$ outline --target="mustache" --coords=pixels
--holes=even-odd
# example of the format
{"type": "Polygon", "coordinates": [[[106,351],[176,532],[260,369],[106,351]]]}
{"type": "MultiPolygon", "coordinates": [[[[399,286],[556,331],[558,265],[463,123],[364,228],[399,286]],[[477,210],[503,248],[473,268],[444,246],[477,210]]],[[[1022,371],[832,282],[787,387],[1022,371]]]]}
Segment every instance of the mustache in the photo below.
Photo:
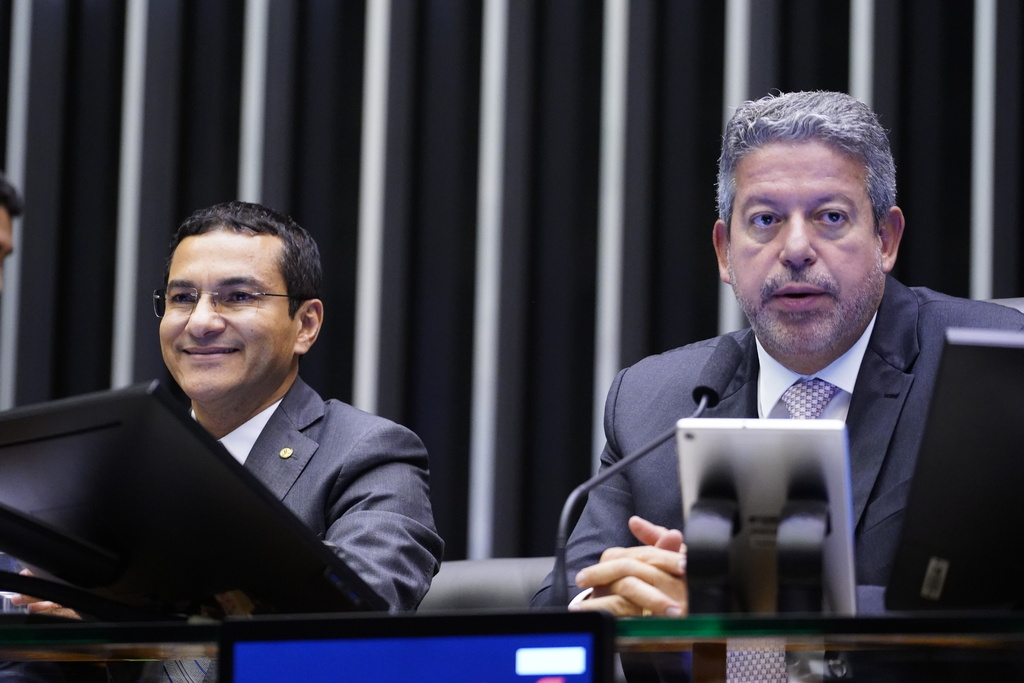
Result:
{"type": "Polygon", "coordinates": [[[793,284],[807,284],[818,288],[832,298],[839,299],[839,285],[835,280],[824,274],[810,274],[804,270],[790,268],[787,273],[781,274],[770,278],[763,283],[761,290],[761,298],[762,304],[767,303],[781,287],[793,284]]]}

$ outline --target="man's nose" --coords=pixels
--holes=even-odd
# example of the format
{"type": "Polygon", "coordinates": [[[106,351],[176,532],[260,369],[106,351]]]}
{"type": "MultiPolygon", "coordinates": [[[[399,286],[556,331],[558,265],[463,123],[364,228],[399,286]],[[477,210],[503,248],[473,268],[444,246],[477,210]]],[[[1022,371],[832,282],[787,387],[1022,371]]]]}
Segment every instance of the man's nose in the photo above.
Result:
{"type": "Polygon", "coordinates": [[[199,291],[196,303],[189,317],[188,324],[189,330],[198,336],[223,327],[224,321],[220,308],[217,304],[215,294],[210,292],[199,291]]]}
{"type": "Polygon", "coordinates": [[[794,268],[803,268],[813,263],[816,259],[816,253],[813,246],[813,239],[812,226],[801,216],[795,216],[788,220],[782,235],[783,239],[782,249],[780,253],[780,260],[787,265],[794,268]]]}

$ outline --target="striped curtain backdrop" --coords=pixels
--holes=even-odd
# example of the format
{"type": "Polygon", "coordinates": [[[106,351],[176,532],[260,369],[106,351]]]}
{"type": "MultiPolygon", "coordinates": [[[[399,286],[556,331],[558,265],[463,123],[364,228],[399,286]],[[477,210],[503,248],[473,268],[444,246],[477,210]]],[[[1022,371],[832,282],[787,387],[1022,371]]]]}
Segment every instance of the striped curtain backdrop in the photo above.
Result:
{"type": "Polygon", "coordinates": [[[642,357],[743,325],[730,293],[719,284],[711,243],[716,164],[723,121],[738,102],[776,90],[843,89],[872,104],[891,133],[907,230],[896,273],[904,282],[977,298],[1024,295],[1021,229],[1024,151],[1024,11],[1015,0],[144,0],[0,0],[0,159],[27,199],[0,299],[0,407],[5,408],[165,377],[148,292],[159,285],[168,242],[175,226],[194,209],[236,198],[263,202],[295,217],[320,243],[326,267],[326,327],[301,372],[319,391],[404,423],[421,435],[430,452],[434,509],[450,558],[551,554],[556,520],[566,493],[590,474],[601,446],[601,405],[614,372],[642,357]]]}

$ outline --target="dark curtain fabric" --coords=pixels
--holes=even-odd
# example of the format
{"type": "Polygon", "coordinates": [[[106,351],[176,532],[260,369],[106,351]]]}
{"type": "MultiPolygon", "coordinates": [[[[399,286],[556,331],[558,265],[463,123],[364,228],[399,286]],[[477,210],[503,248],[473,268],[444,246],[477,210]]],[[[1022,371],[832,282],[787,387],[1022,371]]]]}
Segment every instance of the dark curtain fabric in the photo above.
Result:
{"type": "Polygon", "coordinates": [[[354,313],[358,222],[359,144],[361,131],[364,7],[359,3],[340,3],[324,0],[309,3],[276,3],[279,13],[288,7],[294,15],[281,31],[271,31],[273,58],[267,62],[275,68],[275,91],[268,95],[267,107],[277,118],[267,126],[265,144],[268,150],[279,145],[278,156],[264,161],[265,202],[287,207],[290,214],[302,225],[314,231],[329,284],[324,299],[327,314],[322,333],[329,344],[317,346],[304,363],[303,372],[318,391],[351,401],[353,340],[351,332],[354,313]]]}
{"type": "Polygon", "coordinates": [[[972,85],[972,50],[949,50],[942,46],[954,44],[973,45],[973,2],[943,2],[935,5],[915,0],[904,3],[896,20],[900,27],[900,47],[893,64],[899,75],[889,94],[895,110],[884,111],[886,126],[891,129],[899,182],[899,203],[906,213],[909,229],[898,262],[897,276],[907,281],[935,287],[955,295],[968,296],[970,235],[964,228],[970,220],[972,85]]]}
{"type": "MultiPolygon", "coordinates": [[[[120,186],[126,11],[123,0],[35,0],[32,4],[27,133],[23,185],[26,198],[17,338],[16,404],[22,405],[110,387],[119,198],[123,192],[139,192],[137,301],[133,379],[164,377],[148,293],[160,284],[167,243],[176,225],[192,211],[238,194],[245,11],[244,0],[166,0],[148,3],[141,175],[137,189],[120,186]]],[[[602,3],[589,0],[523,0],[508,3],[502,174],[502,217],[495,455],[494,555],[549,555],[562,500],[591,470],[594,391],[595,341],[604,43],[609,32],[602,3]]],[[[478,191],[484,4],[476,0],[412,0],[391,3],[385,164],[384,239],[378,412],[416,430],[430,450],[434,511],[451,560],[466,556],[470,477],[478,191]]],[[[719,0],[636,0],[629,3],[621,296],[621,364],[718,333],[719,283],[711,241],[725,79],[725,4],[719,0]]],[[[320,243],[326,272],[326,326],[302,373],[324,395],[353,400],[367,6],[358,0],[271,1],[267,56],[262,197],[309,229],[320,243]]],[[[875,3],[874,105],[891,136],[898,164],[899,201],[909,221],[896,272],[903,281],[966,296],[970,279],[971,147],[974,4],[956,0],[880,0],[875,3]]],[[[752,3],[748,98],[776,90],[849,88],[850,2],[765,0],[752,3]]],[[[1024,148],[1024,13],[1017,1],[998,1],[994,296],[1024,295],[1021,230],[1024,148]]],[[[15,3],[0,0],[0,121],[6,124],[15,3]]]]}
{"type": "Polygon", "coordinates": [[[996,110],[996,137],[999,142],[995,150],[995,166],[996,172],[994,192],[996,199],[993,218],[994,242],[998,247],[994,254],[994,289],[998,296],[1015,296],[1024,290],[1024,252],[1019,218],[1024,210],[1024,131],[1021,124],[1024,117],[1024,53],[1020,44],[1024,31],[1024,6],[1015,2],[999,2],[997,15],[996,97],[999,104],[996,110]]]}

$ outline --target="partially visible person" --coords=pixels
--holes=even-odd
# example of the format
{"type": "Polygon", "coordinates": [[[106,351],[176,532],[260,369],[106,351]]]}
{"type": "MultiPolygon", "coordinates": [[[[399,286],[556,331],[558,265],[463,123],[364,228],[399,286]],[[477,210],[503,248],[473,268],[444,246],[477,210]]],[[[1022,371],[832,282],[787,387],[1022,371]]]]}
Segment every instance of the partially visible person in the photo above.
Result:
{"type": "MultiPolygon", "coordinates": [[[[5,260],[14,251],[13,228],[12,219],[21,215],[24,208],[24,202],[18,190],[8,179],[4,173],[0,170],[0,294],[2,294],[3,284],[3,265],[5,260]]],[[[5,554],[0,549],[0,571],[17,572],[21,567],[19,562],[14,558],[5,554]]],[[[2,598],[5,605],[9,604],[9,599],[6,595],[2,598]]]]}
{"type": "MultiPolygon", "coordinates": [[[[13,236],[13,220],[24,212],[24,202],[20,193],[3,172],[0,172],[0,294],[2,294],[4,278],[3,264],[6,259],[14,250],[15,246],[13,236]]],[[[62,683],[65,679],[65,667],[58,663],[34,661],[0,661],[0,683],[26,683],[43,680],[47,683],[62,683]]],[[[4,611],[19,612],[24,611],[25,601],[21,595],[5,593],[0,599],[4,605],[4,611]]],[[[0,552],[0,571],[27,573],[17,559],[0,552]]],[[[85,667],[74,667],[82,675],[81,680],[102,680],[99,676],[103,672],[87,671],[85,667]]],[[[59,607],[46,602],[44,607],[53,606],[53,611],[49,614],[56,614],[59,607]]]]}
{"type": "Polygon", "coordinates": [[[12,219],[21,215],[24,209],[23,199],[17,188],[10,182],[4,174],[0,171],[0,293],[3,288],[3,264],[6,259],[14,250],[13,231],[12,219]]]}
{"type": "MultiPolygon", "coordinates": [[[[822,417],[846,420],[849,436],[859,613],[880,612],[899,536],[906,499],[947,327],[1024,329],[1024,316],[1008,307],[947,296],[924,288],[908,288],[890,276],[904,230],[904,215],[896,203],[895,166],[885,132],[868,106],[843,93],[800,91],[743,103],[726,126],[718,174],[718,219],[711,232],[721,279],[731,286],[752,327],[725,335],[741,349],[719,404],[703,416],[719,418],[791,418],[783,399],[790,387],[820,380],[830,386],[822,417]]],[[[553,581],[566,581],[576,609],[601,609],[620,615],[685,615],[689,610],[680,484],[675,446],[670,442],[592,492],[568,543],[567,576],[549,576],[534,599],[534,605],[550,605],[553,581]]],[[[716,337],[645,359],[617,374],[608,395],[604,423],[607,440],[601,459],[605,469],[654,439],[696,408],[692,392],[724,338],[716,337]]]]}

